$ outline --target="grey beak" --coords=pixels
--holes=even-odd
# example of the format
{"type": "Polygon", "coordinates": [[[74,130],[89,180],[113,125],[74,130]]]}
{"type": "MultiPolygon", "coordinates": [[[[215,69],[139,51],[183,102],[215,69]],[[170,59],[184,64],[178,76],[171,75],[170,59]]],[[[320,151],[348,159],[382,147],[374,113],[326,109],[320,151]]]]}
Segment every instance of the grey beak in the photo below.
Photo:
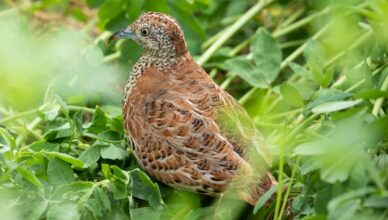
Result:
{"type": "Polygon", "coordinates": [[[134,33],[130,30],[126,29],[121,29],[123,30],[120,30],[116,32],[108,39],[108,43],[111,43],[113,40],[123,38],[127,38],[135,40],[136,37],[134,33]]]}

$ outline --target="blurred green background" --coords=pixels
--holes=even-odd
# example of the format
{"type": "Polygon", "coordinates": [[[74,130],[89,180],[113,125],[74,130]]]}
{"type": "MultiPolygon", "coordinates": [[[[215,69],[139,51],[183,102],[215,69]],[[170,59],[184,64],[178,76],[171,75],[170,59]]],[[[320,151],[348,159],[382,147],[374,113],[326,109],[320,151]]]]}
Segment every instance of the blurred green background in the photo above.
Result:
{"type": "Polygon", "coordinates": [[[105,0],[42,0],[3,0],[0,4],[0,219],[239,219],[388,219],[388,213],[388,101],[388,0],[341,0],[337,1],[289,0],[105,0]],[[131,153],[122,128],[121,101],[124,87],[132,66],[142,53],[141,47],[128,40],[121,40],[109,45],[105,42],[113,32],[127,26],[145,11],[160,11],[175,17],[183,28],[190,52],[200,65],[204,67],[216,83],[235,97],[247,110],[266,140],[273,157],[272,171],[280,186],[272,189],[252,207],[240,201],[222,197],[217,199],[172,189],[152,179],[139,169],[131,153]]]}

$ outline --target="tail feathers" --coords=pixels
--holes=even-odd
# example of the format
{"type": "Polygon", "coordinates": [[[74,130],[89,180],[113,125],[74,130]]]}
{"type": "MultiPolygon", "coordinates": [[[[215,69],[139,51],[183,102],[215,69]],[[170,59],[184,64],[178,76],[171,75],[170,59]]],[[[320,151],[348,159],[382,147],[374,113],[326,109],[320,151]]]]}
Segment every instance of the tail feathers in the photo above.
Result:
{"type": "Polygon", "coordinates": [[[256,203],[258,199],[272,187],[278,184],[275,178],[269,173],[267,173],[267,175],[261,179],[260,183],[254,187],[253,188],[253,189],[247,192],[244,192],[240,193],[241,198],[253,206],[255,206],[256,203]]]}

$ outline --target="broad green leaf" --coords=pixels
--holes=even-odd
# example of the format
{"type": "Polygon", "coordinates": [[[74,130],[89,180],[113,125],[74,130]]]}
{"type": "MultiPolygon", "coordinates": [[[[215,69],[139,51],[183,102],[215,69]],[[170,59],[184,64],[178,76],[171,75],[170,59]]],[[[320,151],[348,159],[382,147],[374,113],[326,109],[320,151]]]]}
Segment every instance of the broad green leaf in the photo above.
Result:
{"type": "Polygon", "coordinates": [[[102,164],[101,167],[102,173],[103,171],[104,176],[106,179],[110,179],[111,177],[111,173],[110,168],[108,164],[102,164]]]}
{"type": "Polygon", "coordinates": [[[49,159],[47,170],[47,173],[49,182],[55,186],[58,186],[70,183],[74,181],[75,180],[73,171],[68,163],[64,162],[64,161],[54,157],[54,158],[49,159]]]}
{"type": "Polygon", "coordinates": [[[225,64],[224,69],[233,73],[235,73],[251,85],[255,87],[262,88],[267,88],[268,86],[263,79],[263,77],[259,71],[255,71],[253,65],[250,60],[249,60],[245,57],[240,56],[240,57],[233,58],[226,61],[225,64]]]}
{"type": "Polygon", "coordinates": [[[268,86],[275,80],[278,75],[280,70],[280,66],[282,55],[280,47],[276,39],[274,39],[268,31],[264,28],[260,28],[254,36],[252,42],[250,46],[256,66],[255,70],[258,71],[258,74],[264,83],[268,86]]]}
{"type": "Polygon", "coordinates": [[[130,210],[131,219],[142,220],[159,219],[162,213],[162,212],[149,207],[145,207],[143,208],[139,208],[130,210]]]}
{"type": "Polygon", "coordinates": [[[87,131],[89,131],[96,134],[106,129],[107,123],[108,120],[107,115],[101,108],[97,106],[95,112],[92,123],[91,124],[87,131]]]}
{"type": "Polygon", "coordinates": [[[116,206],[114,206],[113,205],[112,210],[111,220],[125,220],[130,219],[128,215],[120,208],[116,206]]]}
{"type": "Polygon", "coordinates": [[[150,178],[142,171],[138,169],[135,169],[130,172],[132,179],[131,194],[135,197],[148,201],[151,207],[156,208],[160,208],[163,204],[163,200],[162,202],[161,196],[158,185],[157,184],[152,182],[150,178]]]}
{"type": "Polygon", "coordinates": [[[357,105],[363,101],[361,100],[350,100],[348,101],[343,101],[327,102],[314,107],[311,111],[314,113],[328,113],[338,111],[345,109],[350,108],[357,105]]]}
{"type": "Polygon", "coordinates": [[[51,109],[40,112],[37,112],[42,115],[43,119],[46,121],[51,121],[55,119],[58,115],[59,114],[60,106],[57,105],[51,108],[51,109]]]}
{"type": "Polygon", "coordinates": [[[329,211],[328,219],[332,220],[341,219],[348,220],[354,219],[354,216],[356,212],[360,207],[361,203],[361,199],[357,197],[363,196],[373,191],[373,189],[371,188],[362,188],[354,191],[351,191],[343,194],[331,200],[328,205],[328,213],[329,211]]]}
{"type": "Polygon", "coordinates": [[[103,213],[110,213],[111,211],[111,203],[108,196],[103,190],[98,187],[95,187],[94,190],[94,194],[95,198],[99,200],[100,206],[98,206],[102,209],[103,213]]]}
{"type": "Polygon", "coordinates": [[[47,212],[47,220],[78,220],[80,217],[80,215],[77,209],[77,205],[74,203],[68,202],[65,202],[61,203],[53,204],[52,207],[51,205],[47,212]]]}
{"type": "Polygon", "coordinates": [[[51,199],[58,200],[63,200],[64,198],[68,198],[67,194],[78,194],[78,198],[80,193],[86,193],[93,189],[94,184],[91,182],[86,182],[76,181],[78,182],[73,182],[69,184],[63,185],[57,188],[51,195],[51,199]]]}
{"type": "Polygon", "coordinates": [[[111,166],[111,168],[113,171],[112,181],[112,186],[113,196],[115,200],[117,200],[127,198],[128,194],[128,188],[129,178],[129,174],[118,167],[116,166],[111,166]]]}
{"type": "Polygon", "coordinates": [[[112,0],[108,1],[104,1],[104,2],[99,9],[98,14],[99,18],[104,21],[111,19],[120,14],[123,9],[124,4],[124,0],[112,0]]]}
{"type": "Polygon", "coordinates": [[[102,158],[107,159],[118,160],[122,160],[126,158],[128,154],[127,151],[112,144],[102,144],[98,145],[100,148],[100,153],[102,158]]]}
{"type": "Polygon", "coordinates": [[[376,208],[388,208],[388,196],[371,196],[367,198],[366,198],[363,204],[365,207],[376,208]]]}
{"type": "Polygon", "coordinates": [[[69,155],[64,153],[54,152],[43,152],[44,155],[58,158],[75,166],[75,167],[82,168],[84,165],[84,163],[80,160],[69,155]]]}
{"type": "Polygon", "coordinates": [[[6,145],[10,147],[11,149],[15,149],[16,147],[16,142],[14,138],[5,128],[1,127],[0,128],[0,134],[2,138],[6,141],[6,145]]]}
{"type": "Polygon", "coordinates": [[[69,123],[65,123],[65,124],[59,127],[52,129],[49,130],[44,136],[44,138],[48,141],[54,141],[59,139],[68,138],[72,136],[73,134],[73,132],[71,128],[69,123]]]}
{"type": "Polygon", "coordinates": [[[100,147],[98,144],[90,147],[81,153],[78,159],[82,161],[86,167],[88,167],[99,160],[100,158],[100,147]]]}
{"type": "Polygon", "coordinates": [[[43,186],[41,182],[39,180],[33,173],[26,169],[21,166],[18,166],[16,169],[23,177],[25,179],[34,185],[39,188],[43,188],[43,186]]]}
{"type": "Polygon", "coordinates": [[[24,204],[22,207],[23,216],[25,216],[25,218],[32,219],[42,219],[40,218],[46,209],[49,203],[49,201],[48,200],[44,200],[40,198],[37,199],[33,200],[32,202],[30,201],[24,204]]]}
{"type": "Polygon", "coordinates": [[[308,103],[305,107],[303,111],[303,114],[306,115],[315,107],[322,104],[327,102],[331,102],[336,101],[343,100],[352,96],[350,93],[346,93],[341,91],[335,90],[319,90],[315,96],[317,97],[312,101],[308,103]]]}
{"type": "Polygon", "coordinates": [[[280,90],[284,99],[290,104],[295,106],[300,107],[304,106],[304,104],[301,96],[296,88],[289,84],[283,84],[280,86],[280,90]]]}
{"type": "Polygon", "coordinates": [[[256,203],[254,208],[253,210],[253,214],[255,214],[265,205],[278,189],[278,185],[276,185],[272,187],[262,195],[256,203]]]}
{"type": "Polygon", "coordinates": [[[296,63],[292,62],[288,63],[289,67],[297,74],[303,78],[311,80],[315,80],[314,79],[312,75],[312,73],[307,70],[302,66],[296,63]]]}
{"type": "Polygon", "coordinates": [[[167,13],[168,11],[166,0],[157,0],[159,1],[151,0],[144,0],[144,9],[147,11],[155,11],[160,12],[167,13]]]}
{"type": "Polygon", "coordinates": [[[303,156],[307,159],[304,162],[303,166],[310,166],[308,171],[319,169],[321,179],[329,183],[342,182],[348,179],[349,176],[356,167],[356,163],[362,163],[365,159],[365,154],[363,148],[365,143],[378,140],[379,135],[376,135],[376,131],[367,125],[364,124],[363,120],[365,120],[366,116],[360,116],[356,115],[348,118],[340,122],[327,136],[323,137],[316,141],[306,142],[295,148],[295,153],[303,156]]]}
{"type": "Polygon", "coordinates": [[[311,39],[307,41],[306,46],[304,52],[304,56],[311,71],[317,83],[321,85],[326,85],[323,70],[325,62],[325,49],[318,41],[311,39]]]}
{"type": "Polygon", "coordinates": [[[50,143],[43,140],[35,142],[29,146],[29,148],[37,152],[42,151],[53,151],[57,152],[59,149],[59,145],[57,144],[50,143]]]}

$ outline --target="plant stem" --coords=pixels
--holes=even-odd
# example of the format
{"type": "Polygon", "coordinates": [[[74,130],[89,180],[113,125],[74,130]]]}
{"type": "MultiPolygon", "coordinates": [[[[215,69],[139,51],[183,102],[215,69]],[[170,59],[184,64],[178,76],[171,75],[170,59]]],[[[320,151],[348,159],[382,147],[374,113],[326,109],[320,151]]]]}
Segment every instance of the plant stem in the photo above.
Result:
{"type": "Polygon", "coordinates": [[[88,113],[93,114],[95,113],[95,109],[90,108],[82,106],[79,106],[67,105],[68,110],[71,111],[83,111],[88,113]]]}
{"type": "Polygon", "coordinates": [[[280,202],[282,197],[283,185],[283,179],[284,153],[284,145],[280,145],[279,150],[279,159],[278,182],[278,187],[277,191],[275,209],[274,216],[274,220],[277,220],[279,216],[280,202]]]}
{"type": "Polygon", "coordinates": [[[287,190],[284,196],[282,205],[280,210],[279,217],[283,216],[284,211],[286,207],[288,198],[290,193],[293,182],[293,181],[295,178],[296,171],[301,158],[301,156],[299,155],[296,160],[295,164],[293,164],[293,168],[291,174],[291,175],[288,186],[287,185],[287,190]]]}
{"type": "MultiPolygon", "coordinates": [[[[384,101],[384,97],[380,97],[382,98],[378,98],[375,102],[373,107],[372,114],[376,117],[378,117],[378,114],[381,108],[384,101]]],[[[387,91],[388,87],[388,77],[386,76],[382,86],[381,89],[381,91],[387,91]]]]}
{"type": "Polygon", "coordinates": [[[232,36],[249,20],[260,11],[267,6],[273,2],[275,1],[273,0],[267,0],[269,1],[264,1],[264,4],[261,0],[256,4],[243,15],[224,32],[221,36],[216,40],[212,46],[208,48],[201,57],[197,61],[199,65],[202,65],[210,59],[211,57],[216,51],[218,49],[232,36]]]}
{"type": "Polygon", "coordinates": [[[7,117],[4,118],[0,120],[0,124],[3,124],[20,118],[28,116],[35,114],[38,110],[39,109],[34,109],[30,110],[14,114],[14,115],[7,117]]]}

